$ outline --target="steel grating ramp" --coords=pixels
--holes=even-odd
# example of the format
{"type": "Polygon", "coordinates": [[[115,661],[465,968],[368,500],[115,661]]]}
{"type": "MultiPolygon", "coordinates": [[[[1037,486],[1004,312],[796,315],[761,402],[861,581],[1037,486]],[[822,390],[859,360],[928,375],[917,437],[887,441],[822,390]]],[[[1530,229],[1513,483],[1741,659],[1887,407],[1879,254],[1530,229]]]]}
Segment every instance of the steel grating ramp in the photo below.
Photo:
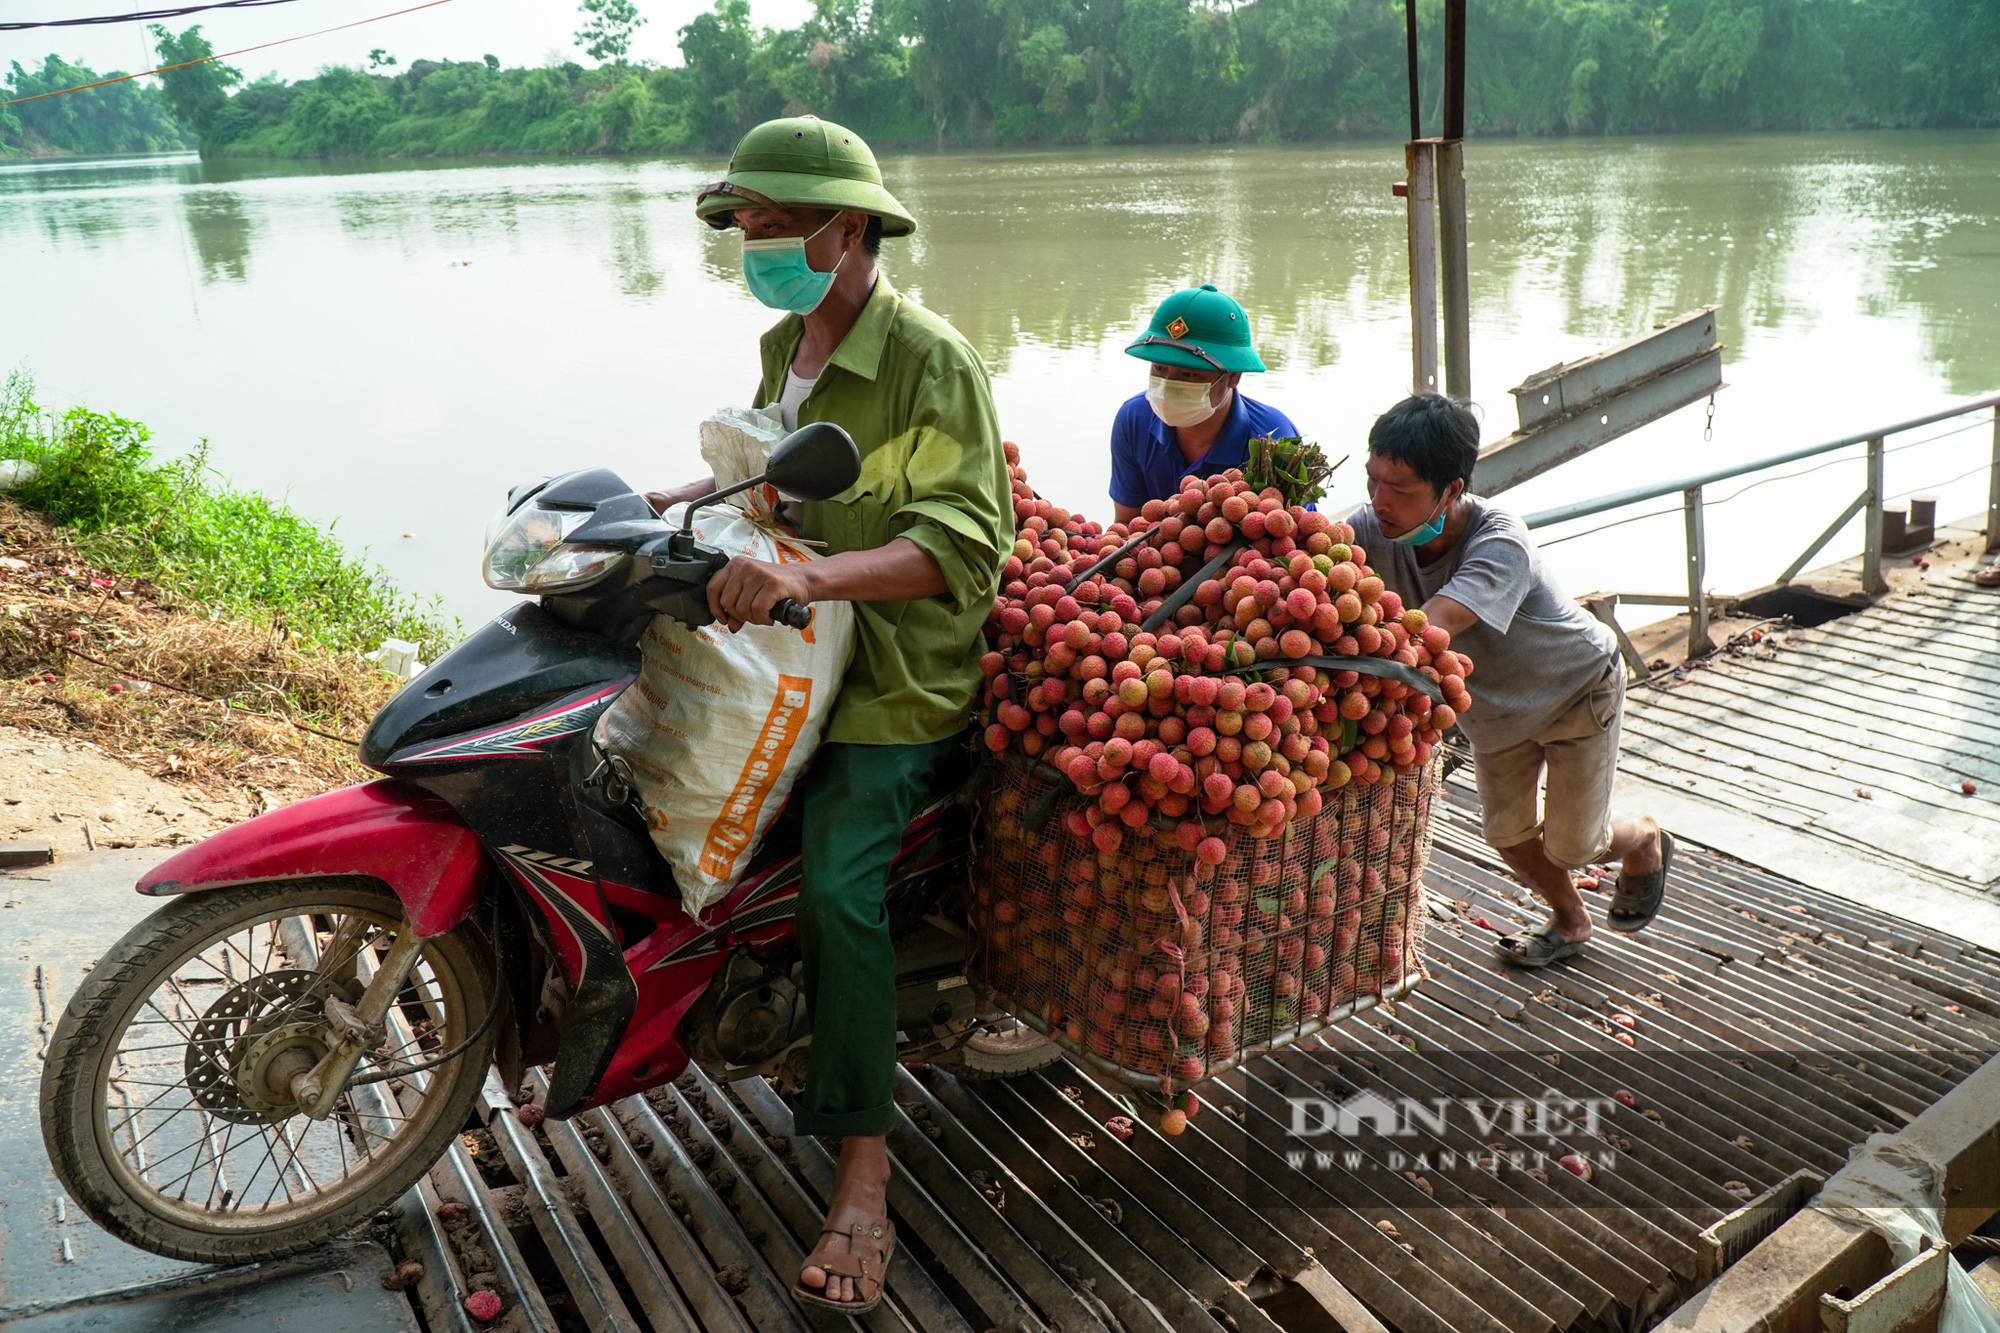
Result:
{"type": "Polygon", "coordinates": [[[1807,628],[1772,628],[1757,643],[1738,642],[1628,693],[1618,780],[1620,806],[1653,811],[1677,832],[1832,892],[2000,948],[2000,694],[2000,600],[1965,580],[1977,561],[1962,549],[1921,572],[1907,566],[1892,572],[1893,591],[1870,606],[1807,628]]]}
{"type": "Polygon", "coordinates": [[[1897,1129],[2000,1049],[2000,1005],[1991,953],[1694,847],[1682,847],[1662,917],[1638,937],[1600,931],[1584,956],[1537,975],[1508,971],[1489,955],[1487,939],[1539,914],[1478,838],[1468,790],[1452,785],[1431,864],[1430,980],[1416,994],[1218,1080],[1187,1134],[1168,1140],[1084,1070],[1065,1064],[1007,1083],[963,1083],[936,1069],[898,1071],[892,1202],[901,1239],[884,1304],[859,1321],[800,1308],[785,1293],[819,1228],[835,1145],[792,1139],[784,1103],[762,1080],[720,1088],[698,1075],[607,1109],[530,1129],[496,1081],[488,1085],[489,1129],[462,1137],[402,1219],[408,1245],[442,1255],[420,1290],[431,1328],[470,1328],[457,1302],[475,1286],[503,1295],[502,1329],[791,1331],[863,1324],[873,1333],[1082,1330],[1382,1328],[1440,1333],[1630,1328],[1678,1303],[1780,1222],[1872,1131],[1897,1129]],[[1121,1113],[1138,1122],[1127,1141],[1104,1128],[1121,1113]],[[1589,1182],[1558,1165],[1569,1154],[1589,1160],[1589,1182]]]}

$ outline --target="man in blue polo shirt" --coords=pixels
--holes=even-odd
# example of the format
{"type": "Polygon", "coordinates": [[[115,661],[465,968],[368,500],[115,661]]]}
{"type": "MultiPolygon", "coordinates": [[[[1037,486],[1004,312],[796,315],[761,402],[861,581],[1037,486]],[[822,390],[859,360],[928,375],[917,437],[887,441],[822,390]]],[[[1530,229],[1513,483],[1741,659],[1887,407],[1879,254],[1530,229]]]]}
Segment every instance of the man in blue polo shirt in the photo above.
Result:
{"type": "Polygon", "coordinates": [[[1243,373],[1267,369],[1252,347],[1248,318],[1238,303],[1209,283],[1168,296],[1155,311],[1146,334],[1127,348],[1127,353],[1153,364],[1147,390],[1124,402],[1115,418],[1111,436],[1112,474],[1110,489],[1116,522],[1130,522],[1148,500],[1173,497],[1183,476],[1205,477],[1247,463],[1249,440],[1260,436],[1295,437],[1301,434],[1283,412],[1241,394],[1237,387],[1243,373]]]}

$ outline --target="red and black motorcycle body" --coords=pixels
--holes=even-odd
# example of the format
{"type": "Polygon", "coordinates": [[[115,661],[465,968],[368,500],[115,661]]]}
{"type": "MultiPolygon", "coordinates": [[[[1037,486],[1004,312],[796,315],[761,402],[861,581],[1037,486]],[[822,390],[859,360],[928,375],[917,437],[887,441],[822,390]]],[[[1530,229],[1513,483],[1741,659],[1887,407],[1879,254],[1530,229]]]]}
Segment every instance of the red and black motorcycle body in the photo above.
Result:
{"type": "MultiPolygon", "coordinates": [[[[643,548],[666,529],[650,513],[619,513],[642,501],[609,473],[560,478],[634,533],[636,571],[617,587],[517,604],[466,639],[402,689],[369,726],[359,757],[386,777],[296,804],[233,827],[169,859],[139,883],[141,892],[163,894],[300,876],[363,875],[381,879],[401,897],[419,934],[439,934],[482,911],[512,1007],[497,1053],[504,1072],[553,1061],[545,1112],[560,1118],[673,1080],[696,1053],[719,1070],[759,1067],[798,1047],[810,1028],[797,977],[795,919],[802,872],[796,810],[781,816],[738,885],[698,921],[684,910],[669,868],[590,737],[597,719],[640,670],[639,635],[654,613],[679,606],[693,624],[707,621],[698,580],[659,589],[643,548]]],[[[964,876],[970,817],[966,803],[945,798],[924,810],[908,828],[889,880],[888,913],[898,949],[898,1014],[909,1044],[970,1027],[973,1016],[961,935],[935,924],[934,907],[964,876]]]]}

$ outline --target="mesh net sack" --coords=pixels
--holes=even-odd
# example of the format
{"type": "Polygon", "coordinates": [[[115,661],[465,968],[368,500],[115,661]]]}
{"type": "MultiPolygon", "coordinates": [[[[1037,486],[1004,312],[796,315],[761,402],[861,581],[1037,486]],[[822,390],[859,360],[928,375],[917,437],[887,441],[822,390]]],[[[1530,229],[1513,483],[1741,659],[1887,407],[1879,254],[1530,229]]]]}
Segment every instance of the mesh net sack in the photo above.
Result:
{"type": "Polygon", "coordinates": [[[1396,774],[1391,782],[1327,790],[1322,808],[1263,838],[1220,818],[1207,821],[1201,856],[1185,843],[1187,824],[1158,818],[1122,832],[1109,851],[1075,831],[1090,800],[1052,768],[1012,753],[995,756],[972,876],[973,974],[999,1005],[1061,1043],[1076,1056],[1134,1086],[1169,1094],[1403,992],[1422,978],[1423,874],[1430,847],[1430,809],[1438,778],[1435,760],[1396,774]]]}

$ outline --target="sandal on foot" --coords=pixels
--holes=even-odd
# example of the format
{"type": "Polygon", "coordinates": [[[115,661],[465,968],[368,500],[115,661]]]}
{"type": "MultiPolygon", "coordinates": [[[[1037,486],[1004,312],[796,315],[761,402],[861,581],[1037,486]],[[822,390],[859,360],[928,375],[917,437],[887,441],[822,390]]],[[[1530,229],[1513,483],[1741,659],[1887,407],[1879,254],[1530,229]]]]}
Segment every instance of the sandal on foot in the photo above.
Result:
{"type": "Polygon", "coordinates": [[[2000,562],[1979,570],[1967,576],[1972,582],[1981,587],[2000,587],[2000,562]]]}
{"type": "Polygon", "coordinates": [[[881,1300],[886,1272],[897,1238],[893,1224],[887,1217],[875,1216],[854,1205],[843,1205],[833,1210],[819,1234],[845,1236],[849,1242],[848,1252],[814,1261],[809,1255],[806,1266],[820,1267],[829,1279],[844,1277],[854,1280],[860,1299],[852,1301],[834,1299],[806,1286],[796,1279],[791,1294],[806,1304],[855,1316],[874,1310],[881,1300]]]}
{"type": "Polygon", "coordinates": [[[1628,875],[1620,870],[1613,898],[1607,912],[1606,924],[1613,930],[1627,933],[1639,931],[1652,922],[1660,909],[1665,894],[1667,873],[1674,857],[1674,843],[1670,834],[1661,829],[1659,836],[1661,864],[1653,871],[1638,875],[1628,875]]]}
{"type": "Polygon", "coordinates": [[[1527,935],[1506,935],[1495,941],[1492,946],[1495,953],[1505,961],[1524,968],[1539,969],[1581,952],[1582,943],[1568,940],[1551,925],[1545,925],[1527,935]]]}

